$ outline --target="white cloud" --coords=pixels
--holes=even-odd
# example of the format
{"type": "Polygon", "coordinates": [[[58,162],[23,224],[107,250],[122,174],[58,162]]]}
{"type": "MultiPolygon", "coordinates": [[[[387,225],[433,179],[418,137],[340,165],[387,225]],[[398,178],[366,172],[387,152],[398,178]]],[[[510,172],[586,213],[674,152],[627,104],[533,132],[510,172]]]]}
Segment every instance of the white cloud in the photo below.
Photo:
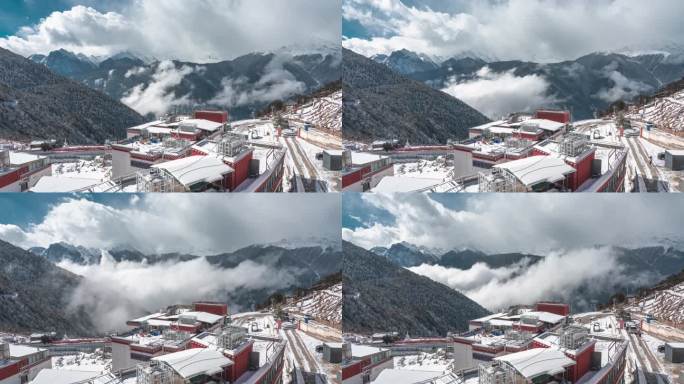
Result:
{"type": "Polygon", "coordinates": [[[447,93],[465,102],[492,119],[496,119],[514,112],[531,112],[541,107],[547,107],[555,102],[555,98],[547,95],[549,84],[541,75],[531,75],[519,77],[514,74],[514,70],[502,72],[494,72],[488,67],[484,67],[476,73],[475,79],[464,80],[452,79],[442,91],[447,93]]]}
{"type": "Polygon", "coordinates": [[[215,254],[233,250],[254,244],[262,244],[313,237],[331,240],[339,239],[339,202],[333,195],[309,196],[303,198],[293,195],[272,196],[255,194],[217,195],[159,195],[149,194],[131,198],[131,202],[123,205],[107,205],[82,198],[70,198],[54,205],[42,219],[23,229],[11,224],[0,224],[0,238],[23,248],[38,246],[45,247],[58,241],[88,248],[109,249],[116,247],[132,247],[146,254],[154,254],[174,252],[202,255],[215,254]]]}
{"type": "Polygon", "coordinates": [[[181,97],[177,97],[173,88],[181,84],[185,76],[197,71],[197,68],[184,65],[177,69],[172,61],[164,61],[159,63],[149,83],[136,85],[120,101],[143,115],[150,113],[157,115],[161,115],[174,106],[181,105],[186,105],[190,103],[189,95],[185,95],[181,97]]]}
{"type": "Polygon", "coordinates": [[[303,93],[307,89],[306,84],[296,80],[295,76],[283,67],[286,56],[279,55],[274,57],[264,69],[264,73],[259,80],[251,84],[247,78],[243,77],[236,79],[224,78],[221,83],[223,88],[208,104],[223,105],[230,107],[241,106],[254,103],[268,102],[280,99],[284,99],[297,94],[303,93]]]}
{"type": "Polygon", "coordinates": [[[609,103],[610,103],[620,100],[629,100],[639,95],[652,90],[652,87],[647,84],[634,80],[630,80],[617,70],[617,63],[614,62],[604,68],[603,72],[606,77],[613,81],[614,85],[610,88],[603,88],[595,95],[597,97],[609,103]]]}
{"type": "MultiPolygon", "coordinates": [[[[189,303],[200,300],[226,301],[230,293],[261,289],[273,291],[287,287],[295,282],[295,272],[287,269],[275,269],[270,266],[249,261],[243,262],[233,269],[224,269],[211,264],[204,258],[175,263],[162,263],[151,265],[135,262],[116,262],[104,251],[101,264],[85,266],[64,262],[58,265],[84,278],[74,293],[70,304],[74,307],[85,306],[92,315],[98,329],[103,332],[119,329],[131,318],[175,304],[189,303]]],[[[230,309],[236,311],[234,304],[230,309]]]]}
{"type": "Polygon", "coordinates": [[[0,39],[0,46],[23,55],[48,52],[60,48],[88,55],[109,55],[124,51],[165,59],[177,59],[198,62],[232,58],[255,51],[267,51],[294,44],[309,44],[322,42],[340,42],[340,0],[311,1],[307,0],[282,1],[278,0],[129,0],[116,5],[117,12],[100,12],[93,8],[79,5],[62,12],[54,12],[36,25],[22,28],[16,35],[0,39]]]}
{"type": "MultiPolygon", "coordinates": [[[[640,279],[647,276],[627,277],[623,274],[615,253],[610,247],[580,249],[567,252],[552,252],[532,266],[515,265],[510,267],[493,269],[483,264],[476,264],[468,270],[426,265],[410,268],[414,273],[422,275],[460,291],[474,301],[493,311],[503,309],[515,304],[531,304],[544,300],[557,300],[567,302],[575,301],[576,288],[591,289],[593,293],[610,292],[615,285],[627,283],[635,283],[634,278],[640,279]]],[[[584,296],[590,296],[587,291],[584,296]]]]}
{"type": "Polygon", "coordinates": [[[465,248],[477,249],[487,253],[506,252],[522,252],[541,253],[559,249],[573,249],[598,245],[642,245],[667,236],[682,241],[681,229],[684,225],[684,215],[674,213],[681,205],[678,197],[662,196],[655,198],[626,195],[622,196],[546,195],[489,195],[463,196],[458,194],[439,196],[440,201],[449,200],[454,204],[461,204],[463,208],[451,208],[429,196],[421,194],[396,195],[374,194],[361,196],[363,200],[374,208],[384,210],[392,218],[391,223],[375,223],[354,229],[344,228],[342,234],[344,239],[367,249],[377,246],[387,246],[404,241],[419,246],[449,250],[465,248]]]}
{"type": "Polygon", "coordinates": [[[439,57],[452,57],[464,52],[475,52],[487,57],[496,57],[502,60],[517,59],[546,62],[574,59],[591,52],[619,49],[627,45],[636,49],[640,47],[655,49],[668,42],[684,41],[684,27],[677,16],[684,13],[684,3],[670,0],[655,0],[649,3],[638,0],[624,0],[598,1],[590,0],[568,1],[546,0],[463,1],[459,11],[443,12],[431,9],[427,6],[407,6],[398,0],[345,0],[343,6],[343,18],[361,23],[372,36],[345,39],[343,45],[367,56],[379,53],[388,53],[402,48],[439,57]]]}

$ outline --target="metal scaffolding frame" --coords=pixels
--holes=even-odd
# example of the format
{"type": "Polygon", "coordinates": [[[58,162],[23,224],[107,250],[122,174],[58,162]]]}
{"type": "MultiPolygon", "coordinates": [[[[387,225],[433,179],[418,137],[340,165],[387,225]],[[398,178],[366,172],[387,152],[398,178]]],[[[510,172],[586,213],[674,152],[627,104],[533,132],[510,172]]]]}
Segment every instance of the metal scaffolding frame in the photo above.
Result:
{"type": "Polygon", "coordinates": [[[152,360],[147,364],[138,364],[136,367],[136,380],[137,384],[173,384],[175,373],[171,367],[165,363],[153,360],[152,360]]]}
{"type": "Polygon", "coordinates": [[[247,328],[231,325],[225,325],[217,336],[217,345],[221,348],[230,350],[234,349],[240,345],[246,338],[247,334],[247,328]]]}
{"type": "Polygon", "coordinates": [[[512,366],[498,361],[494,361],[489,363],[481,364],[478,367],[479,384],[523,384],[525,381],[516,371],[512,366]]]}
{"type": "Polygon", "coordinates": [[[579,326],[571,326],[573,325],[562,328],[559,337],[559,345],[564,348],[575,350],[585,344],[588,338],[588,332],[586,328],[579,326]]]}
{"type": "Polygon", "coordinates": [[[151,192],[160,193],[185,192],[186,188],[176,180],[176,178],[167,171],[159,168],[149,168],[149,169],[137,172],[136,175],[136,184],[137,192],[143,192],[147,193],[151,192]]]}
{"type": "Polygon", "coordinates": [[[232,133],[225,133],[219,140],[216,147],[217,153],[221,154],[222,156],[231,157],[237,156],[239,154],[243,151],[246,145],[246,141],[242,136],[232,133]]]}
{"type": "Polygon", "coordinates": [[[521,192],[527,192],[527,188],[510,172],[504,169],[498,168],[494,168],[489,172],[480,172],[478,176],[479,192],[496,192],[500,193],[521,192]]]}
{"type": "Polygon", "coordinates": [[[563,136],[558,144],[559,152],[562,155],[571,157],[575,157],[580,155],[586,150],[588,146],[589,140],[586,136],[577,134],[567,134],[563,136]]]}

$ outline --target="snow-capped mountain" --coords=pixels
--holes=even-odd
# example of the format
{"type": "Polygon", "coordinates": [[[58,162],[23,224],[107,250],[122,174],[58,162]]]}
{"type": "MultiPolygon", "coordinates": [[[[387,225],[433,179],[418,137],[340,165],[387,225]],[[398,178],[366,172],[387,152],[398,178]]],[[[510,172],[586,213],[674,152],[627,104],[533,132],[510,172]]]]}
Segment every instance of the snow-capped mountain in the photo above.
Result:
{"type": "Polygon", "coordinates": [[[124,52],[102,60],[94,64],[92,60],[63,51],[56,51],[47,56],[33,56],[32,60],[45,65],[52,70],[90,87],[126,104],[144,115],[161,115],[176,107],[196,108],[210,107],[230,110],[232,119],[248,118],[275,101],[310,93],[340,78],[341,51],[324,45],[313,48],[308,54],[304,48],[285,47],[270,53],[252,53],[230,60],[195,63],[172,60],[159,61],[152,58],[145,58],[130,52],[124,52]],[[50,56],[59,57],[61,60],[50,60],[50,56]]]}
{"type": "Polygon", "coordinates": [[[408,74],[436,69],[440,66],[426,55],[416,53],[405,49],[393,52],[389,55],[384,55],[382,54],[371,57],[371,59],[379,63],[386,65],[395,71],[401,74],[408,74]]]}

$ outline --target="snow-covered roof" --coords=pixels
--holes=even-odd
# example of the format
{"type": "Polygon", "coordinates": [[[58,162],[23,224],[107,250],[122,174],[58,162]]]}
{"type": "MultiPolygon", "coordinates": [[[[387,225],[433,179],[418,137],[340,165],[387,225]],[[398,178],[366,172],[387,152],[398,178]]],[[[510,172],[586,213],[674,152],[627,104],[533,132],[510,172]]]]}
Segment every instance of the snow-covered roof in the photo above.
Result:
{"type": "Polygon", "coordinates": [[[198,321],[209,324],[213,324],[222,319],[224,317],[219,315],[203,312],[193,311],[183,312],[182,316],[187,317],[185,316],[190,316],[195,317],[198,321]]]}
{"type": "Polygon", "coordinates": [[[217,130],[223,126],[223,124],[208,120],[202,119],[187,119],[182,121],[180,125],[187,126],[191,125],[196,127],[198,129],[205,131],[213,132],[217,130]]]}
{"type": "Polygon", "coordinates": [[[324,152],[332,156],[342,156],[344,151],[340,150],[325,149],[324,152]]]}
{"type": "Polygon", "coordinates": [[[669,342],[665,344],[669,345],[671,348],[680,349],[684,349],[684,343],[680,342],[669,342]]]}
{"type": "Polygon", "coordinates": [[[548,312],[540,311],[531,311],[524,314],[526,316],[536,316],[542,322],[551,324],[555,324],[563,320],[566,317],[564,316],[548,312]]]}
{"type": "Polygon", "coordinates": [[[202,182],[212,183],[221,180],[223,176],[234,171],[231,167],[227,165],[217,158],[210,156],[192,156],[158,164],[153,165],[152,167],[166,170],[170,173],[181,183],[186,186],[190,186],[202,182]]]}
{"type": "Polygon", "coordinates": [[[563,180],[567,174],[575,173],[575,169],[567,164],[561,159],[549,156],[534,156],[495,165],[495,168],[506,169],[512,173],[526,186],[532,186],[544,182],[554,183],[563,180]]]}
{"type": "Polygon", "coordinates": [[[354,344],[352,344],[351,347],[352,356],[356,358],[360,358],[372,355],[380,352],[387,351],[384,349],[380,348],[354,344]]]}
{"type": "Polygon", "coordinates": [[[472,322],[484,322],[492,319],[505,317],[508,314],[501,312],[500,313],[496,313],[483,317],[471,320],[469,321],[472,322]]]}
{"type": "Polygon", "coordinates": [[[156,357],[155,356],[152,360],[165,362],[184,379],[189,379],[196,376],[203,375],[213,375],[222,371],[223,368],[233,364],[232,360],[229,359],[220,352],[212,349],[198,348],[195,348],[156,357]]]}
{"type": "Polygon", "coordinates": [[[668,153],[669,153],[674,156],[684,156],[684,150],[673,150],[669,149],[665,151],[668,153]]]}
{"type": "Polygon", "coordinates": [[[140,130],[158,125],[163,124],[163,121],[161,120],[157,120],[155,121],[154,121],[146,123],[136,126],[128,128],[130,130],[140,130]]]}
{"type": "Polygon", "coordinates": [[[515,322],[510,320],[496,319],[492,319],[487,321],[491,326],[508,327],[512,327],[514,323],[515,322]]]}
{"type": "Polygon", "coordinates": [[[407,177],[398,176],[385,176],[372,191],[378,193],[411,192],[426,189],[442,183],[443,179],[407,177]]]}
{"type": "Polygon", "coordinates": [[[494,360],[506,362],[513,367],[527,379],[531,379],[543,375],[554,375],[563,372],[565,368],[573,365],[576,363],[559,350],[551,348],[535,348],[528,350],[497,357],[494,360]]]}
{"type": "Polygon", "coordinates": [[[26,346],[20,345],[10,344],[10,356],[14,358],[22,357],[27,356],[43,351],[43,349],[26,346]]]}
{"type": "Polygon", "coordinates": [[[90,371],[64,370],[53,369],[42,369],[31,382],[31,384],[69,384],[82,382],[96,377],[100,375],[100,372],[90,371]]]}
{"type": "Polygon", "coordinates": [[[385,156],[374,154],[359,152],[352,152],[351,157],[352,155],[352,163],[355,165],[362,165],[370,163],[386,158],[385,156]]]}
{"type": "Polygon", "coordinates": [[[10,164],[15,165],[20,165],[32,162],[38,160],[42,159],[45,157],[27,153],[10,151],[10,164]]]}
{"type": "Polygon", "coordinates": [[[165,313],[161,312],[157,312],[155,313],[154,313],[147,315],[134,319],[130,320],[130,322],[142,322],[146,321],[150,319],[158,318],[165,315],[165,313]]]}
{"type": "Polygon", "coordinates": [[[50,176],[43,176],[38,181],[30,190],[31,192],[44,193],[59,193],[80,191],[96,185],[101,184],[101,181],[91,178],[81,178],[57,176],[52,175],[50,176]]]}
{"type": "Polygon", "coordinates": [[[566,124],[546,119],[529,119],[523,122],[523,126],[536,126],[541,129],[548,131],[555,132],[561,129],[566,124]]]}
{"type": "Polygon", "coordinates": [[[499,125],[505,124],[507,122],[504,120],[497,120],[499,121],[495,121],[470,128],[472,130],[482,130],[493,127],[499,125]]]}
{"type": "Polygon", "coordinates": [[[375,384],[407,384],[420,382],[432,379],[442,375],[442,373],[437,371],[426,371],[402,369],[385,369],[379,374],[373,382],[375,384]]]}
{"type": "Polygon", "coordinates": [[[157,327],[169,327],[171,326],[173,322],[167,320],[153,319],[148,319],[150,320],[146,320],[146,324],[150,326],[157,327]]]}

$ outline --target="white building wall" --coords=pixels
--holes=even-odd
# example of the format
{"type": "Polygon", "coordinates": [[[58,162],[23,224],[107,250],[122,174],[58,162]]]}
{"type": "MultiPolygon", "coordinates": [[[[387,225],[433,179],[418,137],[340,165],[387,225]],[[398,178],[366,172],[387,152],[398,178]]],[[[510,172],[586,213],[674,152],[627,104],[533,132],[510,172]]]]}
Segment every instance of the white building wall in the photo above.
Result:
{"type": "Polygon", "coordinates": [[[390,167],[386,169],[371,176],[370,184],[371,188],[372,189],[376,187],[384,177],[391,176],[395,175],[394,174],[394,168],[395,167],[391,166],[390,167]]]}
{"type": "Polygon", "coordinates": [[[52,175],[52,168],[53,167],[49,166],[45,169],[40,171],[33,174],[29,176],[28,183],[28,187],[31,188],[35,186],[40,179],[44,176],[48,176],[52,175]]]}
{"type": "Polygon", "coordinates": [[[457,150],[453,152],[454,156],[454,177],[459,178],[474,175],[475,173],[473,167],[473,157],[472,152],[468,151],[461,151],[457,150]]]}
{"type": "Polygon", "coordinates": [[[21,181],[17,181],[13,183],[3,187],[0,187],[0,192],[21,192],[21,181]]]}
{"type": "Polygon", "coordinates": [[[130,346],[128,345],[113,342],[111,343],[112,353],[112,370],[115,371],[130,368],[136,365],[134,361],[131,359],[130,352],[130,346]]]}
{"type": "Polygon", "coordinates": [[[116,150],[111,150],[112,160],[112,178],[117,179],[121,177],[129,175],[135,172],[131,164],[131,160],[130,153],[128,152],[116,150]]]}
{"type": "Polygon", "coordinates": [[[35,365],[29,369],[28,373],[28,377],[29,381],[31,381],[37,376],[40,371],[44,369],[48,369],[52,368],[52,363],[51,358],[48,358],[48,359],[40,363],[35,365]]]}
{"type": "Polygon", "coordinates": [[[458,343],[452,343],[454,352],[453,351],[454,370],[460,370],[474,368],[475,364],[473,358],[473,352],[472,345],[468,344],[458,343]]]}

